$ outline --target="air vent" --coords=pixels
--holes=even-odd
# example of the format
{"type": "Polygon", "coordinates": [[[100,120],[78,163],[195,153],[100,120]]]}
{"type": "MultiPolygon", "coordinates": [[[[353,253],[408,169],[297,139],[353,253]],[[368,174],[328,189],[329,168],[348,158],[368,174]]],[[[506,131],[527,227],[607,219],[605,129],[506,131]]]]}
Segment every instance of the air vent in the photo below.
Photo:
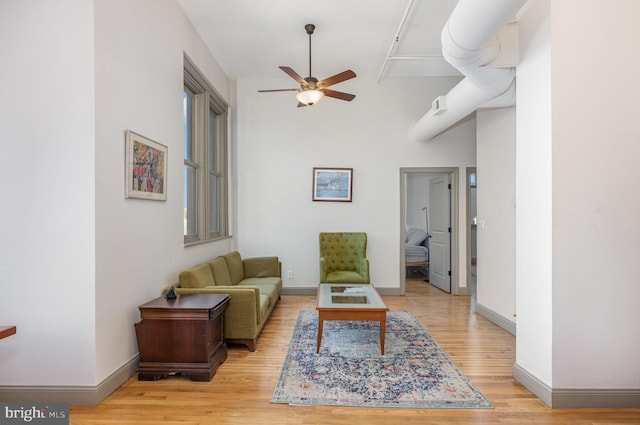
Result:
{"type": "Polygon", "coordinates": [[[444,96],[439,96],[433,101],[432,105],[432,109],[435,116],[441,113],[446,110],[446,97],[444,96]]]}

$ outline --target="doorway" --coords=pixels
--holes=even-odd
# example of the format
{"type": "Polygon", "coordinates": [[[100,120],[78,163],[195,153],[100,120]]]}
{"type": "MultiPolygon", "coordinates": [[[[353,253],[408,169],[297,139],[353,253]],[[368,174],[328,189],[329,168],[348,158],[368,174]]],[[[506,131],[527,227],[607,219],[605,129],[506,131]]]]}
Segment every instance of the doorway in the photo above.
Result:
{"type": "Polygon", "coordinates": [[[429,254],[426,280],[448,293],[459,294],[458,238],[457,224],[458,220],[458,168],[448,167],[421,167],[419,168],[400,168],[401,199],[400,206],[401,210],[400,249],[400,294],[405,294],[407,271],[407,249],[407,236],[413,233],[414,229],[427,232],[429,254]],[[432,196],[430,187],[434,188],[432,196]]]}

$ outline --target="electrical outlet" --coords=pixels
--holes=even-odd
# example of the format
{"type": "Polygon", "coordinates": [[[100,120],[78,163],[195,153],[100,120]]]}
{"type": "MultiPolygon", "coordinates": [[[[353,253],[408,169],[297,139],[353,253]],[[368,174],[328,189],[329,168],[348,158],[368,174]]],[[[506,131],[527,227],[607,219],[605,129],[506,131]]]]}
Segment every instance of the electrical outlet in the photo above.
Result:
{"type": "Polygon", "coordinates": [[[289,279],[293,279],[294,277],[294,272],[291,270],[290,269],[287,273],[288,280],[289,279]]]}

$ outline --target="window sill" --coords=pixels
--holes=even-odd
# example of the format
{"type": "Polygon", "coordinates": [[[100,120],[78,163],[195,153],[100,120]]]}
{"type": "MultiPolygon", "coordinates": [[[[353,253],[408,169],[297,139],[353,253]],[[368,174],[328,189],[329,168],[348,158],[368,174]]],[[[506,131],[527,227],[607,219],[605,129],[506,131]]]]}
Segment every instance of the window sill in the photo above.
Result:
{"type": "Polygon", "coordinates": [[[226,236],[222,236],[214,238],[203,240],[197,240],[193,241],[185,242],[183,246],[186,248],[187,247],[205,244],[208,243],[215,242],[227,239],[231,239],[233,237],[230,235],[226,236]]]}

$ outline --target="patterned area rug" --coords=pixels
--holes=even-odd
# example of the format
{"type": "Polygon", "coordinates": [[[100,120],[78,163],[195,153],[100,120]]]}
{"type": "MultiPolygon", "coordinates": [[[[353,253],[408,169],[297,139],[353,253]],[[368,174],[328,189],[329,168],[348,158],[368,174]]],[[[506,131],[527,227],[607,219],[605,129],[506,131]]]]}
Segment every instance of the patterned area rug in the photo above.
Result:
{"type": "Polygon", "coordinates": [[[421,323],[409,311],[389,311],[387,315],[385,354],[380,354],[379,322],[325,321],[321,350],[316,354],[317,328],[317,311],[301,311],[291,341],[288,354],[272,398],[271,403],[287,403],[291,405],[324,405],[425,408],[493,408],[490,403],[458,368],[431,336],[421,323]]]}

